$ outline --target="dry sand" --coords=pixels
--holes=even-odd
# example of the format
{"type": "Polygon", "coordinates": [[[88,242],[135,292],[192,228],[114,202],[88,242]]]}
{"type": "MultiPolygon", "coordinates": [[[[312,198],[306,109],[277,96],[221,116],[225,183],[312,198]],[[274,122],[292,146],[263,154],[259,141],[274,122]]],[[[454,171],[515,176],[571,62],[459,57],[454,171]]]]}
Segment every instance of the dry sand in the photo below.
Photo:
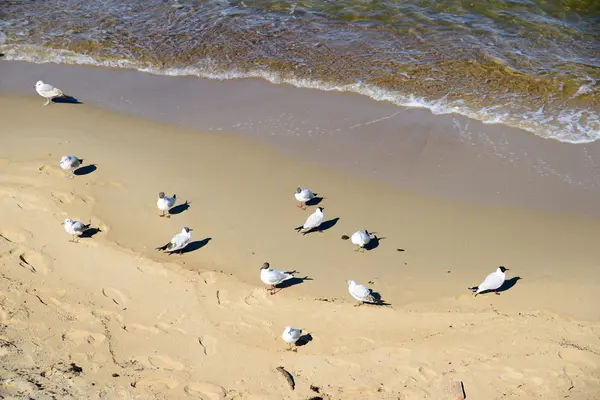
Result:
{"type": "Polygon", "coordinates": [[[250,141],[224,134],[203,133],[137,119],[83,105],[54,104],[43,108],[38,97],[1,96],[0,101],[0,393],[8,399],[114,399],[307,399],[317,395],[325,399],[453,399],[452,382],[463,381],[469,399],[597,399],[600,392],[600,333],[598,220],[450,201],[409,192],[291,159],[250,141]],[[339,218],[326,232],[301,236],[293,231],[313,210],[298,210],[292,194],[298,185],[311,187],[322,195],[327,220],[339,218]],[[258,280],[259,267],[265,260],[278,269],[293,270],[310,279],[269,296],[258,280]],[[489,294],[473,298],[466,287],[476,285],[500,264],[510,267],[511,287],[499,296],[489,294]],[[348,279],[371,285],[392,306],[355,308],[345,288],[348,279]],[[155,250],[185,225],[194,228],[194,251],[181,255],[161,255],[155,250]],[[375,230],[382,239],[378,247],[361,255],[339,237],[360,229],[375,230]],[[159,217],[155,204],[157,191],[174,192],[190,207],[168,219],[159,217]],[[72,244],[60,223],[67,216],[85,221],[101,230],[93,236],[72,244]],[[89,173],[67,180],[57,161],[65,154],[77,155],[97,168],[89,173]],[[280,335],[287,323],[304,329],[313,338],[295,353],[285,351],[280,335]],[[277,369],[281,365],[293,375],[297,386],[293,392],[277,369]]]}

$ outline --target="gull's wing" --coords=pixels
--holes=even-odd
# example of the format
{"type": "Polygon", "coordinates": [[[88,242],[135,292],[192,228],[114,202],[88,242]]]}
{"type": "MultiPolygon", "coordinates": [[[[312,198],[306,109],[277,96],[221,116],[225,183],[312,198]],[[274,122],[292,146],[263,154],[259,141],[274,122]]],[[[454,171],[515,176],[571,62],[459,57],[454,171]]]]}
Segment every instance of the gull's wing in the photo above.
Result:
{"type": "Polygon", "coordinates": [[[73,231],[80,234],[89,229],[90,225],[88,224],[86,225],[79,221],[75,221],[74,223],[73,221],[72,227],[73,231]]]}
{"type": "Polygon", "coordinates": [[[46,83],[42,84],[39,89],[40,94],[42,94],[45,96],[52,96],[56,97],[63,96],[63,92],[59,89],[54,87],[53,86],[46,83]]]}
{"type": "Polygon", "coordinates": [[[291,330],[290,328],[289,335],[290,337],[296,340],[300,338],[302,334],[302,330],[300,329],[292,328],[291,330]]]}
{"type": "Polygon", "coordinates": [[[310,229],[318,227],[322,222],[323,220],[323,215],[316,212],[314,213],[308,217],[304,225],[303,226],[304,229],[310,229]]]}
{"type": "Polygon", "coordinates": [[[286,280],[293,278],[293,275],[285,273],[281,271],[277,270],[267,270],[264,274],[264,279],[270,284],[275,284],[280,283],[286,280]]]}
{"type": "Polygon", "coordinates": [[[489,274],[485,279],[478,287],[478,288],[480,292],[488,290],[493,290],[497,289],[502,285],[504,280],[503,280],[502,276],[494,272],[494,273],[489,274]]]}
{"type": "Polygon", "coordinates": [[[365,286],[363,285],[355,285],[352,289],[352,294],[361,299],[368,299],[371,295],[371,290],[365,286]]]}

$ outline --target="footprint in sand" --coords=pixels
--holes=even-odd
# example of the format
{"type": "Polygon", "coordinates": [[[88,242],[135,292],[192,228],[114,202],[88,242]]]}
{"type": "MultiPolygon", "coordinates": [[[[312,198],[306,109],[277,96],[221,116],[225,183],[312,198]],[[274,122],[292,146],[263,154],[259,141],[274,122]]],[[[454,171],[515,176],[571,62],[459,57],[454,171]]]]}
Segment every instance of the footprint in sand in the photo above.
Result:
{"type": "Polygon", "coordinates": [[[5,322],[9,320],[9,316],[7,312],[1,308],[0,309],[0,323],[1,323],[5,322]]]}
{"type": "Polygon", "coordinates": [[[80,345],[86,343],[90,344],[94,346],[98,346],[104,342],[106,338],[104,334],[99,333],[95,333],[84,330],[77,330],[74,329],[64,332],[62,336],[63,340],[70,341],[76,345],[80,345]]]}
{"type": "Polygon", "coordinates": [[[48,265],[43,256],[35,252],[27,251],[19,255],[19,264],[20,266],[29,270],[34,273],[43,275],[47,275],[49,271],[48,265]]]}
{"type": "Polygon", "coordinates": [[[252,307],[263,305],[272,305],[272,301],[267,297],[271,295],[269,295],[266,290],[257,288],[252,290],[250,294],[246,296],[244,300],[246,304],[252,307]]]}
{"type": "Polygon", "coordinates": [[[102,290],[102,294],[106,297],[110,299],[116,304],[123,308],[126,308],[127,306],[128,301],[128,297],[121,292],[120,290],[113,288],[108,287],[110,288],[103,288],[102,290]]]}
{"type": "Polygon", "coordinates": [[[60,192],[52,192],[50,196],[51,200],[55,202],[55,203],[66,204],[71,204],[75,201],[75,197],[74,195],[70,193],[60,192]]]}
{"type": "Polygon", "coordinates": [[[185,365],[173,359],[168,356],[162,355],[155,355],[148,358],[151,365],[157,368],[162,369],[175,371],[179,371],[184,369],[185,365]]]}
{"type": "Polygon", "coordinates": [[[121,323],[123,322],[123,317],[119,313],[109,310],[101,309],[97,309],[92,311],[92,315],[96,317],[104,320],[111,321],[113,320],[118,322],[121,323]]]}
{"type": "Polygon", "coordinates": [[[211,285],[217,282],[217,278],[215,273],[211,271],[207,271],[199,274],[200,278],[203,280],[206,285],[211,285]]]}
{"type": "Polygon", "coordinates": [[[583,350],[578,349],[574,347],[559,349],[558,356],[567,362],[577,365],[583,364],[590,367],[594,369],[598,368],[600,365],[600,356],[591,352],[583,350]]]}
{"type": "Polygon", "coordinates": [[[145,333],[149,333],[155,335],[160,333],[159,329],[155,327],[152,327],[136,323],[128,323],[125,327],[128,332],[145,333]]]}
{"type": "Polygon", "coordinates": [[[5,231],[0,231],[0,239],[13,243],[17,243],[20,244],[25,242],[33,236],[31,232],[23,230],[25,231],[21,232],[5,231]]]}
{"type": "Polygon", "coordinates": [[[135,388],[142,388],[158,390],[162,390],[166,389],[171,390],[175,388],[179,385],[179,382],[176,380],[168,378],[153,378],[150,377],[146,378],[141,378],[131,383],[131,386],[135,388]]]}
{"type": "Polygon", "coordinates": [[[186,331],[180,328],[173,326],[173,325],[162,322],[155,324],[155,327],[159,329],[165,333],[170,333],[168,334],[175,332],[186,335],[186,331]]]}
{"type": "Polygon", "coordinates": [[[209,335],[204,335],[198,339],[199,345],[203,348],[205,356],[206,355],[213,355],[217,353],[217,339],[209,335]]]}
{"type": "Polygon", "coordinates": [[[184,386],[184,392],[189,395],[197,398],[203,400],[222,400],[226,398],[226,391],[222,387],[210,383],[206,383],[202,382],[198,383],[190,382],[184,386]]]}

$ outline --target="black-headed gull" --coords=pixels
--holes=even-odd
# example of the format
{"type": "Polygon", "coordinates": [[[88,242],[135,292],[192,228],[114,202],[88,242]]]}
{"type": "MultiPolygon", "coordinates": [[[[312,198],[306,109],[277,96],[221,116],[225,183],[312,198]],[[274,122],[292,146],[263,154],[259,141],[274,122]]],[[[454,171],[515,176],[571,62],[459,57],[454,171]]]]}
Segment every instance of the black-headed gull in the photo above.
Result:
{"type": "Polygon", "coordinates": [[[47,99],[43,106],[50,104],[51,100],[55,98],[71,98],[70,96],[66,95],[59,89],[51,85],[47,84],[40,80],[36,83],[34,87],[39,95],[47,99]]]}
{"type": "Polygon", "coordinates": [[[66,218],[63,223],[66,232],[73,236],[70,242],[74,242],[78,241],[80,236],[87,230],[90,228],[90,224],[84,224],[79,221],[75,221],[70,218],[66,218]]]}
{"type": "Polygon", "coordinates": [[[496,271],[488,275],[482,283],[478,286],[470,288],[469,289],[473,291],[475,296],[482,292],[494,290],[497,295],[501,294],[497,290],[502,286],[506,278],[505,270],[506,271],[510,270],[504,266],[500,266],[496,271]]]}
{"type": "Polygon", "coordinates": [[[323,207],[318,207],[316,211],[308,217],[304,225],[299,227],[295,228],[296,231],[300,232],[304,231],[303,235],[307,234],[310,231],[319,227],[324,220],[323,207]]]}
{"type": "Polygon", "coordinates": [[[364,249],[367,244],[371,241],[371,236],[367,230],[363,230],[365,231],[358,231],[354,233],[351,237],[351,242],[358,247],[354,250],[364,252],[364,249]]]}
{"type": "Polygon", "coordinates": [[[261,280],[265,285],[269,285],[271,287],[267,289],[271,295],[276,293],[276,285],[293,278],[293,274],[286,273],[279,270],[270,269],[270,264],[266,261],[261,267],[261,271],[260,276],[261,280]]]}
{"type": "Polygon", "coordinates": [[[187,227],[184,227],[181,232],[173,236],[170,242],[167,243],[163,246],[157,248],[157,250],[162,250],[168,253],[172,253],[177,251],[181,251],[190,243],[192,235],[191,233],[192,229],[187,227]]]}
{"type": "Polygon", "coordinates": [[[359,306],[365,303],[376,304],[381,302],[377,299],[372,295],[372,290],[363,285],[359,285],[353,280],[348,280],[348,290],[352,297],[356,299],[359,303],[355,306],[359,306]]]}
{"type": "Polygon", "coordinates": [[[168,214],[165,215],[165,211],[169,210],[175,205],[176,201],[176,194],[175,194],[171,197],[166,196],[164,192],[160,192],[158,195],[157,205],[158,209],[162,211],[162,213],[159,217],[165,217],[170,218],[170,215],[168,214]]]}
{"type": "Polygon", "coordinates": [[[302,329],[292,328],[291,326],[287,326],[282,334],[282,338],[289,346],[288,350],[298,351],[297,350],[296,346],[295,348],[296,343],[300,338],[302,335],[302,329]]]}
{"type": "Polygon", "coordinates": [[[315,194],[310,190],[306,188],[302,188],[298,187],[295,194],[295,199],[300,202],[300,206],[299,204],[298,207],[303,209],[304,210],[307,208],[305,203],[315,198],[315,194]]]}

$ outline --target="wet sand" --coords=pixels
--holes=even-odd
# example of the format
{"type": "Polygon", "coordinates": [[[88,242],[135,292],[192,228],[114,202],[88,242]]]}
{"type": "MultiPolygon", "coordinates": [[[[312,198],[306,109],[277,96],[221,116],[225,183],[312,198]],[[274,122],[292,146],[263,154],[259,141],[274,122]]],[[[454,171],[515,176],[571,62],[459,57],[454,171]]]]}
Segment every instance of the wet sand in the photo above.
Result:
{"type": "MultiPolygon", "coordinates": [[[[528,198],[513,202],[504,196],[500,205],[484,196],[463,200],[466,191],[438,189],[435,195],[399,181],[392,182],[336,164],[343,156],[307,163],[298,155],[309,146],[279,151],[277,141],[266,144],[236,132],[194,130],[99,108],[78,93],[72,93],[86,104],[55,104],[43,108],[39,96],[0,95],[2,134],[0,156],[3,278],[0,282],[0,338],[15,344],[1,347],[4,391],[38,393],[31,377],[74,398],[128,398],[178,398],[305,399],[311,395],[310,384],[320,386],[328,399],[450,398],[451,381],[462,380],[471,398],[594,398],[600,385],[599,309],[595,300],[600,283],[596,237],[600,224],[584,206],[571,213],[561,205],[580,193],[567,190],[559,200],[549,191],[546,205],[533,210],[528,198]],[[321,195],[329,229],[303,236],[293,231],[315,209],[299,210],[292,195],[297,185],[310,187],[321,195]],[[259,280],[259,267],[265,260],[281,270],[295,270],[303,280],[269,297],[259,280]],[[367,284],[382,295],[390,307],[354,307],[346,288],[348,278],[367,284]],[[499,265],[510,267],[509,280],[500,296],[489,294],[473,298],[467,288],[476,285],[499,265]],[[185,225],[194,228],[194,250],[182,255],[164,256],[155,250],[185,225]],[[102,231],[73,245],[59,223],[67,216],[90,222],[102,231]],[[286,352],[279,336],[287,323],[305,329],[314,339],[295,354],[286,352]],[[377,247],[360,255],[340,236],[368,228],[381,238],[377,247]],[[190,202],[168,219],[159,217],[155,204],[157,191],[176,193],[181,202],[190,202]],[[62,154],[75,154],[94,166],[71,180],[56,166],[62,154]],[[297,378],[297,390],[292,392],[275,368],[282,364],[297,378]],[[71,361],[85,368],[77,378],[66,370],[71,361]]],[[[533,189],[560,188],[555,174],[532,181],[533,189]]],[[[523,168],[514,180],[527,187],[526,166],[512,163],[510,168],[523,168]]],[[[589,187],[578,206],[594,199],[594,187],[589,187]]],[[[77,67],[91,74],[120,72],[77,67]]],[[[464,169],[467,186],[473,169],[464,169]]],[[[1,78],[3,92],[11,89],[1,78]]],[[[485,162],[496,159],[484,152],[485,162]]],[[[499,168],[498,177],[511,170],[499,168]]]]}

